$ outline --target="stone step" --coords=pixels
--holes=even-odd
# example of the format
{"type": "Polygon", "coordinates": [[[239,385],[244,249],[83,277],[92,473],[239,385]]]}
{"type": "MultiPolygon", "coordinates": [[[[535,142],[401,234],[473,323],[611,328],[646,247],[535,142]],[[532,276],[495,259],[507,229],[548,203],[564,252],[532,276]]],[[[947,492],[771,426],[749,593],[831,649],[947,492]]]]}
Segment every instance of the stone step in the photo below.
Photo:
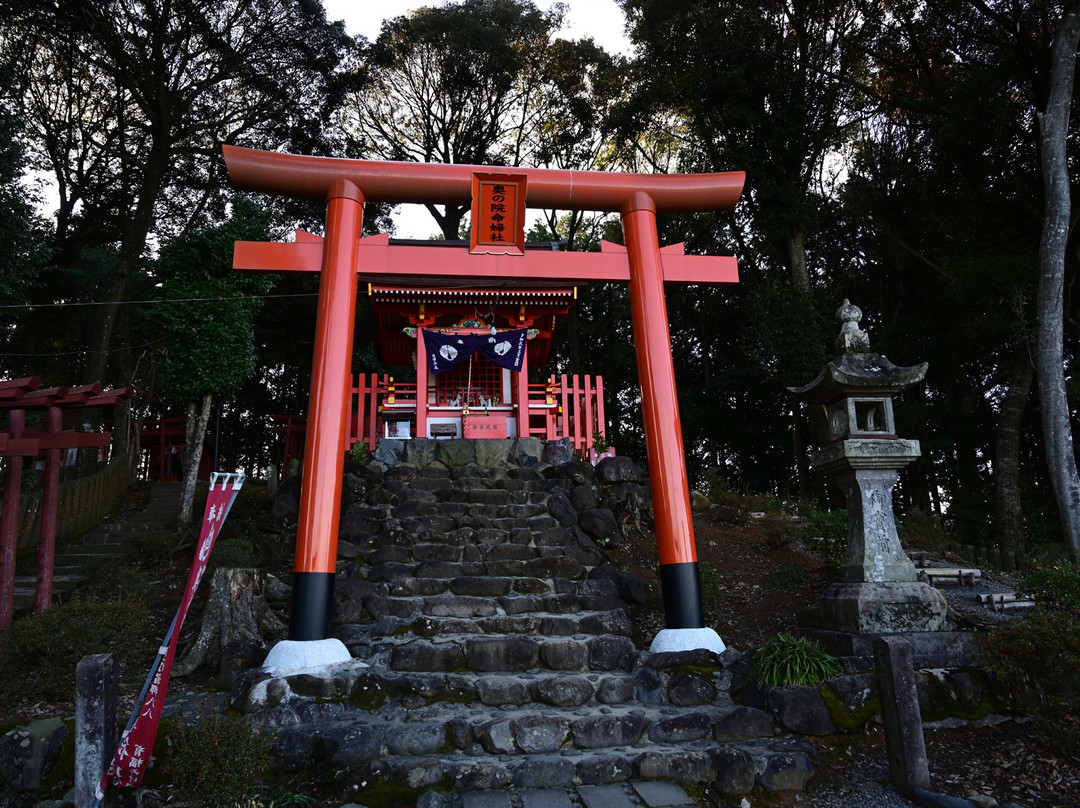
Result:
{"type": "MultiPolygon", "coordinates": [[[[588,567],[579,560],[566,554],[552,554],[525,560],[468,561],[458,562],[397,562],[389,561],[376,564],[368,569],[366,578],[369,582],[399,584],[410,579],[447,579],[471,576],[517,577],[549,579],[554,578],[581,580],[588,575],[588,567]]],[[[588,557],[583,551],[582,556],[588,557]]]]}
{"type": "Polygon", "coordinates": [[[469,618],[443,613],[442,604],[429,605],[431,599],[426,599],[419,612],[406,606],[398,612],[395,603],[372,602],[369,606],[370,611],[378,614],[368,631],[359,626],[349,634],[354,645],[367,637],[369,646],[391,638],[397,643],[406,641],[410,636],[448,640],[471,635],[534,635],[538,637],[570,637],[579,636],[587,638],[608,634],[628,637],[632,631],[630,622],[623,610],[597,611],[566,613],[532,611],[519,614],[507,614],[477,605],[469,618]]]}
{"type": "Polygon", "coordinates": [[[350,720],[373,726],[386,725],[437,727],[443,737],[462,732],[454,726],[472,728],[467,745],[479,741],[487,752],[519,753],[531,750],[498,744],[493,736],[542,717],[544,726],[567,725],[573,732],[559,746],[586,748],[634,744],[641,740],[669,743],[707,739],[728,743],[773,736],[778,730],[769,712],[732,703],[724,686],[729,674],[643,668],[633,673],[617,671],[579,674],[482,674],[455,672],[443,674],[397,672],[347,663],[355,668],[347,673],[342,665],[333,673],[302,671],[276,676],[262,669],[243,674],[233,691],[233,707],[279,727],[294,723],[302,714],[312,724],[350,720]]]}
{"type": "MultiPolygon", "coordinates": [[[[336,769],[348,771],[354,766],[377,776],[406,758],[412,771],[432,771],[424,759],[432,757],[444,766],[443,774],[428,782],[428,775],[408,783],[417,788],[448,787],[461,790],[508,787],[560,787],[574,781],[581,783],[616,782],[634,777],[669,779],[685,784],[720,781],[731,762],[750,763],[748,771],[761,773],[782,767],[769,756],[806,757],[795,766],[804,780],[813,770],[814,754],[806,743],[777,736],[773,719],[766,711],[730,704],[723,686],[715,690],[711,701],[695,706],[685,704],[687,671],[644,668],[636,675],[618,673],[556,676],[382,673],[348,663],[332,672],[299,672],[278,678],[265,671],[249,671],[234,689],[233,707],[253,715],[257,725],[280,728],[274,747],[279,768],[309,768],[321,754],[336,769]],[[535,780],[527,773],[537,767],[555,779],[535,780]],[[551,770],[550,758],[561,762],[551,770]]],[[[742,779],[729,793],[746,793],[755,783],[742,779]]]]}
{"type": "MultiPolygon", "coordinates": [[[[728,745],[701,742],[674,746],[655,744],[605,750],[572,750],[516,756],[502,755],[478,756],[464,752],[421,755],[386,754],[351,766],[336,762],[349,760],[349,750],[356,748],[347,741],[328,754],[330,764],[340,768],[336,782],[341,797],[363,801],[365,790],[390,787],[417,794],[426,792],[435,798],[424,806],[456,805],[449,792],[461,794],[466,798],[482,794],[494,795],[504,789],[524,795],[533,789],[565,789],[579,783],[577,791],[638,778],[667,780],[684,786],[712,784],[717,793],[732,795],[748,794],[756,784],[767,792],[800,791],[814,772],[818,757],[812,746],[800,739],[728,745]]],[[[275,758],[280,768],[301,766],[279,753],[275,758]]],[[[287,753],[289,737],[279,742],[287,753]]],[[[617,805],[635,804],[626,798],[617,805]]],[[[597,795],[596,805],[607,804],[597,795]]],[[[565,805],[572,805],[570,798],[565,796],[565,805]]],[[[338,735],[347,739],[344,728],[338,735]]]]}
{"type": "Polygon", "coordinates": [[[125,556],[132,554],[135,548],[125,542],[103,542],[101,543],[79,544],[65,545],[56,552],[55,563],[59,564],[62,561],[69,564],[78,564],[95,563],[102,558],[125,556]]]}
{"type": "MultiPolygon", "coordinates": [[[[386,557],[367,555],[368,563],[377,563],[382,560],[407,560],[411,557],[422,560],[478,560],[484,556],[472,552],[471,556],[460,555],[471,552],[465,549],[474,546],[488,547],[507,543],[532,546],[553,547],[572,547],[581,546],[578,532],[572,527],[547,524],[539,529],[533,529],[527,523],[507,529],[484,525],[456,524],[458,520],[449,520],[453,526],[446,530],[426,528],[421,519],[410,519],[409,531],[394,523],[387,523],[355,514],[349,514],[342,518],[342,539],[358,546],[377,544],[379,549],[386,557]],[[452,551],[444,549],[446,545],[457,549],[452,551]],[[435,548],[426,545],[444,545],[435,548]]],[[[435,528],[442,528],[442,521],[435,523],[435,528]]]]}
{"type": "Polygon", "coordinates": [[[80,535],[77,540],[85,544],[99,543],[113,541],[118,537],[172,529],[175,525],[175,518],[171,525],[166,522],[158,522],[142,519],[138,521],[126,522],[115,522],[100,526],[80,535]]]}
{"type": "MultiPolygon", "coordinates": [[[[87,576],[77,573],[62,573],[53,575],[53,592],[68,591],[76,587],[85,580],[87,576]]],[[[14,589],[16,596],[20,594],[29,595],[32,599],[36,590],[36,576],[15,576],[14,589]]]]}
{"type": "MultiPolygon", "coordinates": [[[[462,575],[451,578],[423,578],[415,576],[402,578],[391,582],[349,579],[338,580],[336,588],[343,600],[357,601],[362,608],[367,608],[367,599],[374,597],[404,599],[415,605],[420,597],[451,594],[463,597],[487,598],[526,596],[569,595],[578,597],[583,608],[591,610],[608,610],[621,608],[625,605],[619,597],[617,583],[608,579],[585,579],[543,578],[532,576],[462,575]]],[[[407,616],[399,610],[405,609],[413,613],[407,606],[389,606],[397,616],[407,616]]],[[[369,610],[372,617],[383,616],[379,613],[369,610]]],[[[561,608],[554,611],[564,612],[561,608]]]]}
{"type": "MultiPolygon", "coordinates": [[[[569,618],[559,615],[530,618],[540,621],[536,631],[574,631],[574,634],[538,634],[534,636],[500,633],[468,633],[444,635],[429,639],[405,635],[414,623],[403,626],[403,634],[380,639],[339,632],[339,638],[355,653],[374,652],[380,664],[388,670],[411,672],[449,672],[466,670],[476,673],[526,673],[542,671],[631,671],[637,660],[637,650],[630,638],[622,634],[581,633],[583,626],[580,618],[569,618]]],[[[403,621],[395,618],[382,618],[373,628],[383,630],[403,621]]],[[[495,625],[513,626],[514,618],[486,618],[495,625]]],[[[601,616],[591,628],[604,628],[605,621],[601,616]]]]}
{"type": "Polygon", "coordinates": [[[514,532],[487,529],[473,533],[473,543],[460,544],[454,543],[422,542],[409,546],[392,543],[384,544],[376,549],[360,553],[360,557],[373,566],[388,562],[405,564],[416,562],[433,564],[467,562],[530,561],[537,558],[550,557],[579,549],[580,544],[575,535],[562,529],[555,529],[538,534],[525,530],[514,532]]]}

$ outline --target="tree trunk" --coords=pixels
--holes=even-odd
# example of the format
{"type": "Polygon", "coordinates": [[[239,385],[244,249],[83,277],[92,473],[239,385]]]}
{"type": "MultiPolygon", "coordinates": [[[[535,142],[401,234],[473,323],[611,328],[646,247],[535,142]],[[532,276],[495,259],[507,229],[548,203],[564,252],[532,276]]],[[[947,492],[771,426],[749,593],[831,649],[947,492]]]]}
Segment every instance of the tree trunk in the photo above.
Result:
{"type": "Polygon", "coordinates": [[[227,667],[230,658],[246,669],[261,662],[251,660],[253,656],[264,656],[269,647],[286,636],[286,627],[272,610],[265,596],[266,587],[274,580],[265,571],[241,568],[214,570],[209,597],[197,637],[174,667],[173,675],[179,677],[188,675],[201,666],[227,667]]]}
{"type": "Polygon", "coordinates": [[[785,238],[785,244],[793,289],[799,292],[807,292],[810,287],[805,244],[805,235],[801,232],[791,232],[785,238]]]}
{"type": "Polygon", "coordinates": [[[470,210],[467,206],[445,204],[442,213],[434,204],[424,204],[427,209],[435,219],[443,233],[444,239],[452,241],[460,238],[460,227],[465,214],[470,210]]]}
{"type": "Polygon", "coordinates": [[[188,402],[184,451],[182,462],[182,488],[179,521],[181,525],[189,525],[193,520],[195,491],[207,428],[211,412],[212,394],[205,394],[202,399],[201,408],[197,410],[196,402],[188,402]]]}
{"type": "Polygon", "coordinates": [[[1077,46],[1080,41],[1080,4],[1071,3],[1066,8],[1055,34],[1051,55],[1049,94],[1044,112],[1039,115],[1041,146],[1041,164],[1046,200],[1043,229],[1039,251],[1038,326],[1037,370],[1045,448],[1049,474],[1066,542],[1075,560],[1080,562],[1080,480],[1077,470],[1065,383],[1063,349],[1065,260],[1071,210],[1071,202],[1066,144],[1072,98],[1077,46]]]}
{"type": "Polygon", "coordinates": [[[1017,550],[1024,544],[1022,503],[1020,497],[1020,484],[1019,465],[1021,429],[1027,401],[1034,378],[1035,368],[1031,360],[1029,347],[1026,343],[1019,346],[1014,355],[1009,373],[1008,388],[1001,405],[995,441],[994,481],[996,522],[994,534],[1002,549],[1017,550]]]}
{"type": "Polygon", "coordinates": [[[147,157],[143,180],[138,189],[136,206],[128,214],[122,226],[122,238],[114,272],[104,301],[97,311],[97,318],[86,368],[85,383],[106,382],[108,373],[111,345],[121,305],[127,299],[129,284],[139,268],[154,219],[154,209],[168,170],[170,156],[168,147],[155,144],[147,157]]]}

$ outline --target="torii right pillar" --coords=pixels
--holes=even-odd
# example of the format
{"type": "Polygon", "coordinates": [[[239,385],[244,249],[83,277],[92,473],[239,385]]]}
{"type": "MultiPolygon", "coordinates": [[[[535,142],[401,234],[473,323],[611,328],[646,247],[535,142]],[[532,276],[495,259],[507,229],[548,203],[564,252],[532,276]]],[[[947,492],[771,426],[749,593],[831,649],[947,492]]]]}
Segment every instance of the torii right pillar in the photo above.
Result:
{"type": "Polygon", "coordinates": [[[665,627],[650,645],[653,652],[707,648],[721,654],[726,648],[716,631],[705,627],[688,484],[663,282],[664,278],[657,233],[655,204],[649,195],[638,191],[628,199],[621,212],[630,270],[629,296],[648,453],[648,462],[656,526],[660,576],[665,610],[665,627]]]}

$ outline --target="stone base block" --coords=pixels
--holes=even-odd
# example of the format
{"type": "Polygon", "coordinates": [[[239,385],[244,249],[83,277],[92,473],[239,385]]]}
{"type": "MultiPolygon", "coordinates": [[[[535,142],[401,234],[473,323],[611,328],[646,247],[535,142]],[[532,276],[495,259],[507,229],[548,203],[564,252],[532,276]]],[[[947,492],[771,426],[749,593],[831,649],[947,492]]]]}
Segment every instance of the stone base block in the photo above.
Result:
{"type": "Polygon", "coordinates": [[[831,586],[820,596],[817,604],[820,628],[831,630],[864,634],[881,634],[940,631],[946,627],[947,604],[942,594],[924,582],[881,582],[877,583],[838,583],[831,586]]]}
{"type": "Polygon", "coordinates": [[[705,649],[721,655],[725,650],[726,646],[716,631],[710,628],[687,628],[675,629],[665,628],[659,632],[651,643],[650,652],[655,653],[705,649]]]}

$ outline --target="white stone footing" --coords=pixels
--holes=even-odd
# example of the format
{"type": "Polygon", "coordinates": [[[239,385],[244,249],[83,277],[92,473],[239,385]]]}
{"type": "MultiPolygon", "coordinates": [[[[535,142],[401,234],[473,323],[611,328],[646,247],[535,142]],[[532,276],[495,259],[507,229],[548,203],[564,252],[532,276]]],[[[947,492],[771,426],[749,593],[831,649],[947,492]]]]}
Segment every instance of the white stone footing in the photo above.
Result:
{"type": "Polygon", "coordinates": [[[650,646],[650,652],[655,653],[703,649],[711,651],[719,655],[726,650],[726,645],[714,629],[708,628],[684,628],[682,629],[663,629],[656,636],[650,646]]]}
{"type": "Polygon", "coordinates": [[[277,675],[299,670],[324,667],[341,663],[352,659],[351,653],[339,639],[329,638],[324,640],[301,641],[284,640],[276,644],[269,652],[262,667],[277,675]]]}

